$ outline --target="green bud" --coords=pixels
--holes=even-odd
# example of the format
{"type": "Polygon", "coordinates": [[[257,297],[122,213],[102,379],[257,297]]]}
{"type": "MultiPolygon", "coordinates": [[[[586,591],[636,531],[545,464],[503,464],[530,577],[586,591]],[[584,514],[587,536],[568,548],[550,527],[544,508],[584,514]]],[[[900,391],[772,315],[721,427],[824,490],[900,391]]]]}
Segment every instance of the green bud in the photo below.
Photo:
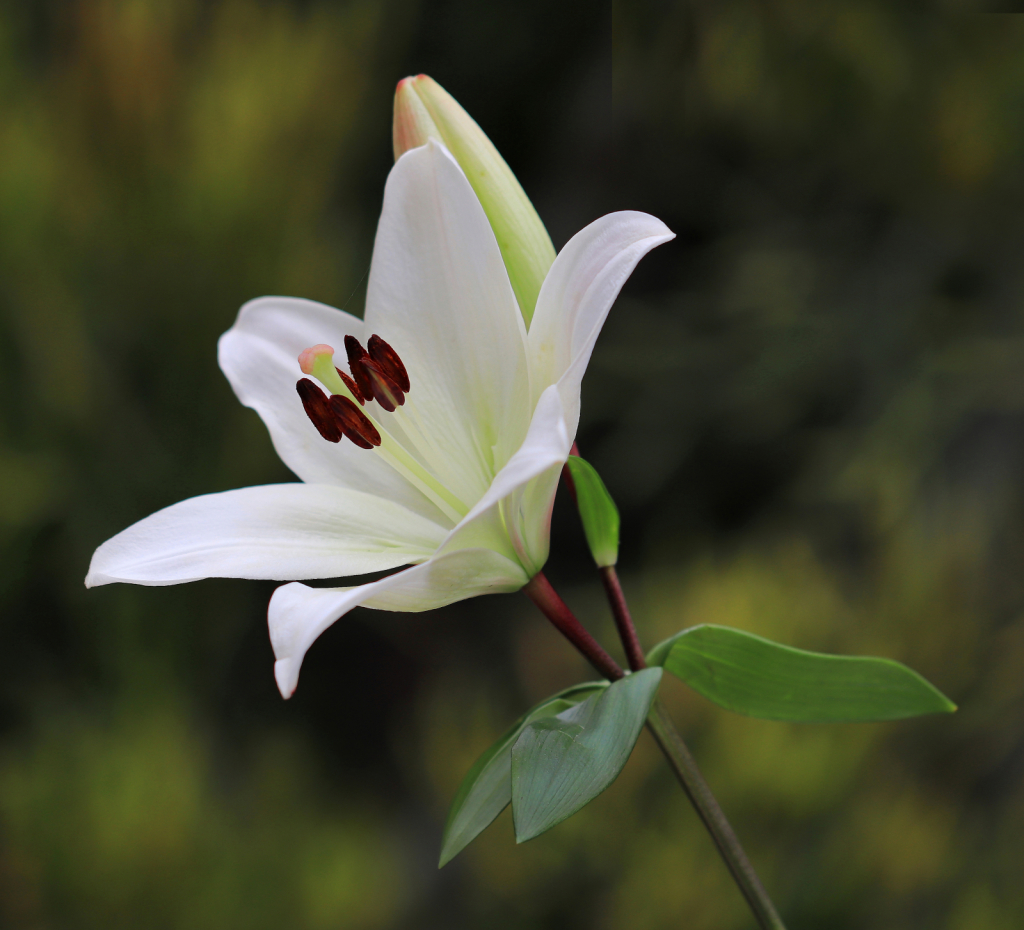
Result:
{"type": "Polygon", "coordinates": [[[527,326],[531,321],[540,287],[555,257],[555,251],[544,225],[513,173],[484,132],[462,107],[439,84],[423,74],[403,79],[397,86],[394,104],[393,140],[396,159],[409,149],[425,144],[430,137],[441,141],[463,169],[483,207],[499,245],[512,287],[527,326]]]}
{"type": "Polygon", "coordinates": [[[586,460],[571,454],[567,462],[575,486],[578,509],[582,520],[587,541],[594,559],[599,568],[615,565],[618,551],[620,519],[616,505],[596,470],[586,460]]]}

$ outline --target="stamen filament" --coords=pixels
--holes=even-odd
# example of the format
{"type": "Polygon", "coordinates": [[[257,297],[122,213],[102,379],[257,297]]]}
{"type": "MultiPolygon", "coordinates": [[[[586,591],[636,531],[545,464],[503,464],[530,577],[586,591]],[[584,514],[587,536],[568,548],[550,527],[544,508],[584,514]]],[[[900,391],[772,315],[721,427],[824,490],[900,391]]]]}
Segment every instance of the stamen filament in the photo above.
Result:
{"type": "MultiPolygon", "coordinates": [[[[387,428],[387,424],[373,416],[368,406],[357,412],[365,417],[379,433],[382,442],[371,450],[380,455],[429,499],[454,523],[458,523],[469,511],[467,505],[447,488],[428,468],[424,467],[387,428]]],[[[300,354],[300,366],[305,373],[313,375],[334,394],[361,404],[361,399],[356,397],[340,376],[333,362],[333,348],[326,345],[319,345],[300,354]]],[[[356,353],[365,354],[354,337],[346,337],[346,344],[350,357],[356,353]]],[[[364,378],[365,374],[358,365],[352,368],[361,392],[360,378],[364,378]]],[[[421,430],[416,430],[420,435],[413,442],[425,437],[421,430]]],[[[380,341],[389,351],[393,352],[387,344],[380,341]]],[[[366,399],[373,397],[372,391],[366,399]]],[[[396,412],[405,408],[398,407],[396,412]]]]}
{"type": "Polygon", "coordinates": [[[415,447],[418,454],[424,461],[425,466],[432,471],[451,471],[450,464],[450,456],[446,456],[436,440],[434,433],[423,426],[416,407],[410,403],[396,410],[390,419],[395,421],[415,447]]]}
{"type": "Polygon", "coordinates": [[[374,450],[420,490],[451,519],[457,524],[468,512],[469,508],[414,459],[407,450],[388,433],[382,429],[382,444],[374,450]]]}
{"type": "Polygon", "coordinates": [[[334,365],[332,356],[325,354],[318,354],[310,368],[310,372],[334,394],[340,394],[358,403],[359,402],[341,379],[334,365]]]}

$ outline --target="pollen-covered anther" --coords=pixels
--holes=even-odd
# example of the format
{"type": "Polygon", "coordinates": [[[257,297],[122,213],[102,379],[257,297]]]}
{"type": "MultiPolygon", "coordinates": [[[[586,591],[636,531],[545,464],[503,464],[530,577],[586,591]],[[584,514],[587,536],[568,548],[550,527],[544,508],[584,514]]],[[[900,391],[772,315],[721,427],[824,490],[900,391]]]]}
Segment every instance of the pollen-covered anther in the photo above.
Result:
{"type": "Polygon", "coordinates": [[[350,369],[357,385],[367,399],[373,398],[389,413],[405,403],[405,393],[409,391],[410,383],[406,368],[393,348],[374,333],[369,340],[371,352],[367,352],[355,337],[345,336],[345,343],[350,369]]]}
{"type": "Polygon", "coordinates": [[[380,446],[382,441],[380,434],[373,424],[350,399],[341,395],[332,395],[329,400],[332,410],[346,437],[358,446],[365,449],[380,446]]]}
{"type": "Polygon", "coordinates": [[[368,352],[371,359],[376,362],[392,381],[396,383],[403,393],[410,392],[410,381],[406,368],[395,350],[378,335],[373,334],[368,341],[368,352]]]}
{"type": "Polygon", "coordinates": [[[373,424],[349,398],[336,394],[329,397],[312,381],[304,378],[297,381],[296,388],[308,417],[325,440],[336,443],[344,436],[361,448],[368,449],[381,445],[381,436],[373,424]]]}
{"type": "Polygon", "coordinates": [[[310,379],[304,378],[297,381],[296,388],[302,402],[305,412],[322,437],[329,442],[338,443],[342,437],[343,431],[333,407],[328,398],[320,388],[310,379]]]}
{"type": "Polygon", "coordinates": [[[340,369],[336,367],[335,370],[355,399],[360,405],[364,405],[367,398],[364,396],[358,384],[347,374],[340,369]]]}
{"type": "Polygon", "coordinates": [[[393,412],[398,407],[405,404],[405,395],[397,383],[374,361],[370,358],[365,358],[360,363],[370,383],[373,397],[386,411],[393,412]]]}
{"type": "Polygon", "coordinates": [[[354,336],[346,335],[344,341],[350,369],[353,377],[364,397],[368,400],[373,398],[372,385],[369,378],[362,368],[361,360],[368,357],[366,351],[354,336]]]}

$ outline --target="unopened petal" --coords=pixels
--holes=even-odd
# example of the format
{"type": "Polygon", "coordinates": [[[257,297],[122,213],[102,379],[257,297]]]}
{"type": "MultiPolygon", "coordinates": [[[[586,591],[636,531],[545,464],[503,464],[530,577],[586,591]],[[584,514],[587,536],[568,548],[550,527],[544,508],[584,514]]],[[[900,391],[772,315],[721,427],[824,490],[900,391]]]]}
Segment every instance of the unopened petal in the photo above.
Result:
{"type": "Polygon", "coordinates": [[[396,88],[393,111],[393,148],[396,161],[407,151],[425,144],[430,137],[443,141],[440,131],[434,122],[416,90],[417,78],[410,76],[399,81],[396,88]]]}
{"type": "Polygon", "coordinates": [[[529,333],[533,392],[536,397],[548,386],[559,382],[570,433],[574,434],[578,422],[580,382],[603,323],[622,286],[641,258],[654,247],[672,239],[674,235],[660,220],[643,213],[629,211],[606,215],[581,230],[561,250],[543,284],[529,333]]]}
{"type": "Polygon", "coordinates": [[[96,549],[85,584],[90,587],[115,582],[166,585],[213,577],[284,580],[307,578],[335,578],[388,569],[428,559],[444,536],[445,529],[394,502],[332,485],[285,484],[253,487],[192,498],[170,506],[134,524],[96,549]]]}
{"type": "Polygon", "coordinates": [[[433,559],[375,582],[352,588],[319,589],[296,583],[285,585],[275,591],[269,606],[268,619],[271,641],[275,655],[275,677],[283,697],[288,698],[294,692],[305,653],[324,630],[353,608],[360,605],[394,611],[424,611],[483,594],[513,591],[523,586],[528,580],[519,565],[488,549],[462,549],[433,559]]]}
{"type": "Polygon", "coordinates": [[[421,74],[399,82],[395,100],[394,141],[396,159],[414,145],[422,145],[430,138],[440,138],[464,171],[481,203],[496,237],[525,323],[530,324],[540,287],[555,257],[555,252],[548,234],[535,209],[510,168],[482,129],[453,97],[429,76],[421,74]]]}

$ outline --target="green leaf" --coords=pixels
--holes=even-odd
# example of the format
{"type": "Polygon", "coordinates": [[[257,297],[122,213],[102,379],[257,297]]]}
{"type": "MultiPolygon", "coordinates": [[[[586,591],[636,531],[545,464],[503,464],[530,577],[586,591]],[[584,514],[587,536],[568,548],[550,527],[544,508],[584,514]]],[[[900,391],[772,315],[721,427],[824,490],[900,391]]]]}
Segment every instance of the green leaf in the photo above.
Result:
{"type": "Polygon", "coordinates": [[[702,625],[687,629],[654,647],[647,657],[650,665],[661,665],[710,700],[730,710],[755,717],[796,722],[859,722],[892,720],[934,713],[952,713],[957,707],[916,672],[898,662],[883,658],[828,655],[796,649],[735,629],[711,625],[702,625]]]}
{"type": "Polygon", "coordinates": [[[445,827],[438,868],[442,867],[463,849],[485,829],[511,801],[511,749],[525,726],[533,721],[565,711],[608,687],[608,682],[587,682],[563,690],[537,705],[521,717],[488,749],[483,753],[464,778],[453,801],[445,827]]]}
{"type": "Polygon", "coordinates": [[[625,765],[655,697],[662,673],[660,668],[652,668],[637,672],[611,684],[602,692],[593,695],[583,702],[554,716],[535,721],[525,727],[513,746],[511,772],[513,814],[517,843],[534,838],[577,812],[612,783],[625,765]]]}
{"type": "Polygon", "coordinates": [[[598,473],[586,460],[571,454],[567,462],[575,487],[578,509],[583,523],[585,535],[593,557],[598,566],[602,568],[616,564],[619,541],[620,517],[616,506],[598,473]]]}

